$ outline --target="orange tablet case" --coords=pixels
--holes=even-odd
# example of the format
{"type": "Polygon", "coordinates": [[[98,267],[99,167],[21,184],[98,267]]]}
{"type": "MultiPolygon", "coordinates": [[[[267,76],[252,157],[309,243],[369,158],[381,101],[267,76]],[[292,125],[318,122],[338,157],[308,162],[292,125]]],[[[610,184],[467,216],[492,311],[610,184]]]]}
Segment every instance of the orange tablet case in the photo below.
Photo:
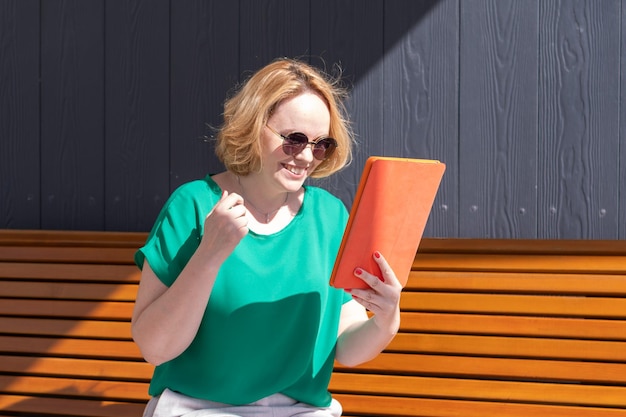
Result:
{"type": "Polygon", "coordinates": [[[330,284],[338,288],[367,288],[366,284],[354,275],[355,268],[359,267],[381,277],[381,272],[373,257],[374,251],[380,251],[389,263],[403,287],[406,285],[413,261],[445,169],[445,164],[434,160],[382,157],[372,156],[366,161],[331,277],[330,284]]]}

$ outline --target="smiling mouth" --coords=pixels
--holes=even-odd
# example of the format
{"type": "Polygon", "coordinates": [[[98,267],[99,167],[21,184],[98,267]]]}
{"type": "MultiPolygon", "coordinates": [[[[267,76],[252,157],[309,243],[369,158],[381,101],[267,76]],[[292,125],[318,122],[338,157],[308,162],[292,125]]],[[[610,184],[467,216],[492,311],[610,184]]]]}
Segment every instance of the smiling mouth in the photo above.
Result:
{"type": "Polygon", "coordinates": [[[297,176],[303,175],[307,172],[307,168],[305,167],[299,167],[292,165],[283,164],[283,167],[287,170],[295,175],[299,175],[297,176]]]}

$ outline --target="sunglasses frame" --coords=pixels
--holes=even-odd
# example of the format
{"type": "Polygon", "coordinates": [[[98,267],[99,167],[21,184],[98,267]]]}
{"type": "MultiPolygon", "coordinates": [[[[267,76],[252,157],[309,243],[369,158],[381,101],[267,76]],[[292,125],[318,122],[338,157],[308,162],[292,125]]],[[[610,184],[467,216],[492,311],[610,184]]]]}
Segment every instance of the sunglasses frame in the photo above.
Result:
{"type": "Polygon", "coordinates": [[[295,156],[302,152],[308,145],[312,145],[312,153],[314,158],[320,161],[328,159],[334,152],[338,145],[336,139],[326,136],[318,138],[316,141],[309,141],[308,137],[303,132],[293,132],[286,135],[281,134],[270,126],[266,124],[267,128],[283,140],[282,149],[285,154],[291,156],[295,156]],[[302,135],[306,140],[306,142],[296,141],[292,138],[292,135],[302,135]],[[327,141],[331,145],[328,147],[316,147],[324,141],[327,141]],[[317,157],[320,151],[323,153],[322,158],[317,157]]]}

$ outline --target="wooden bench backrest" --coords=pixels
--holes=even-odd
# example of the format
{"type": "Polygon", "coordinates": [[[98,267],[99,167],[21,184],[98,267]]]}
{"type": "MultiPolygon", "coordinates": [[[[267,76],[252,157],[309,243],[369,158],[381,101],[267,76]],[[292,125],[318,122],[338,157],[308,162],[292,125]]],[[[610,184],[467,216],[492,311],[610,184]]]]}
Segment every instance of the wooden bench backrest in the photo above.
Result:
{"type": "MultiPolygon", "coordinates": [[[[520,416],[626,416],[626,242],[502,241],[424,239],[402,298],[402,329],[387,350],[376,359],[352,370],[337,365],[330,388],[343,405],[345,416],[515,417],[520,416]]],[[[43,416],[53,414],[96,417],[141,416],[153,367],[145,363],[130,337],[130,317],[140,274],[132,262],[133,252],[145,241],[145,234],[121,233],[0,231],[0,416],[43,416]]]]}
{"type": "Polygon", "coordinates": [[[402,329],[386,352],[370,363],[359,368],[364,373],[355,379],[353,370],[337,369],[332,384],[343,404],[355,415],[365,414],[402,416],[475,417],[581,416],[594,417],[626,415],[626,242],[490,240],[426,240],[421,244],[408,284],[402,296],[402,329]],[[387,401],[385,396],[392,394],[401,398],[387,401]]]}
{"type": "Polygon", "coordinates": [[[2,231],[0,235],[0,410],[5,413],[24,413],[18,415],[39,416],[54,414],[73,416],[111,417],[141,416],[147,399],[147,385],[153,368],[144,362],[130,335],[130,320],[140,274],[133,263],[133,253],[145,240],[145,233],[36,232],[2,231]]]}

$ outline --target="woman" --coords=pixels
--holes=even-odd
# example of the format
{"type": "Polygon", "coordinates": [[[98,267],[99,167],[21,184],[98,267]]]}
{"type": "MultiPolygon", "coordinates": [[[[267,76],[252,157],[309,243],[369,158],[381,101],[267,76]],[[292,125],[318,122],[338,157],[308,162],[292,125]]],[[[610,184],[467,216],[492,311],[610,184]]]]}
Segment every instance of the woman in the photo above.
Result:
{"type": "Polygon", "coordinates": [[[341,406],[327,391],[334,360],[352,367],[375,357],[389,343],[399,328],[400,285],[381,253],[372,254],[384,273],[380,278],[358,268],[353,272],[371,287],[344,292],[327,285],[348,215],[342,202],[320,188],[302,185],[308,177],[325,177],[344,167],[350,159],[352,138],[345,119],[341,90],[327,76],[299,61],[281,58],[255,73],[225,105],[224,124],[218,135],[216,151],[227,171],[185,184],[173,193],[160,214],[144,247],[137,252],[135,262],[143,270],[132,321],[132,335],[147,361],[157,366],[150,387],[151,398],[144,416],[341,416],[341,406]]]}

